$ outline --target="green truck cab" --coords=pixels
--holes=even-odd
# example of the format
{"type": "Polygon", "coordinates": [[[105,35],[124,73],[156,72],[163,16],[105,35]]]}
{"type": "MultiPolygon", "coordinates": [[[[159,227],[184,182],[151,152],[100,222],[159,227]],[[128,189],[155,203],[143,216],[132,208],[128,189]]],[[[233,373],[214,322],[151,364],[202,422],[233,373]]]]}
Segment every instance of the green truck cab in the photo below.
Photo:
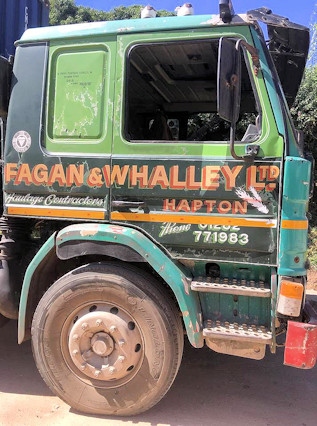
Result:
{"type": "Polygon", "coordinates": [[[219,15],[181,16],[72,25],[27,30],[17,43],[14,64],[1,58],[0,104],[3,159],[3,212],[0,222],[1,233],[0,310],[2,318],[18,319],[19,344],[31,337],[36,364],[44,380],[53,391],[75,409],[92,414],[131,415],[147,410],[163,397],[174,380],[182,358],[184,333],[195,348],[206,346],[217,352],[260,360],[268,347],[273,354],[278,344],[285,346],[285,364],[300,368],[313,368],[317,355],[316,307],[306,294],[307,207],[311,190],[312,163],[304,152],[302,139],[292,123],[289,111],[301,81],[309,45],[309,29],[292,23],[264,8],[235,16],[230,1],[219,1],[219,15]],[[261,22],[266,24],[270,43],[265,43],[261,22]]]}

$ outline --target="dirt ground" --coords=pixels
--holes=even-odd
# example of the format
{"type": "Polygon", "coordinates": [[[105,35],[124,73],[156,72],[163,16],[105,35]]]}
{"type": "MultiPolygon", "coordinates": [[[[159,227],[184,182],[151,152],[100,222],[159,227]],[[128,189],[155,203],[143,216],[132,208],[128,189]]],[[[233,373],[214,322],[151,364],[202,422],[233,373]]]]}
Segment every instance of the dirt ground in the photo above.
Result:
{"type": "Polygon", "coordinates": [[[317,270],[314,270],[312,269],[308,271],[308,276],[307,287],[310,291],[311,290],[317,291],[317,270]]]}
{"type": "MultiPolygon", "coordinates": [[[[254,426],[316,426],[317,400],[317,367],[311,370],[298,370],[283,366],[283,352],[281,348],[274,356],[268,350],[264,360],[256,361],[217,354],[206,348],[197,350],[186,344],[182,364],[174,385],[162,401],[147,413],[131,418],[109,418],[85,415],[74,411],[48,389],[37,371],[32,356],[30,342],[17,345],[17,322],[11,321],[0,330],[0,426],[66,426],[74,424],[81,426],[224,426],[232,424],[239,426],[250,424],[254,426]]],[[[308,275],[308,288],[317,292],[317,271],[311,270],[308,275]]]]}
{"type": "Polygon", "coordinates": [[[182,364],[175,382],[166,397],[156,406],[145,414],[131,418],[109,418],[89,416],[77,413],[50,392],[39,375],[34,364],[29,341],[17,346],[17,324],[13,321],[1,329],[0,350],[0,426],[120,426],[226,426],[230,425],[243,426],[249,424],[253,426],[316,426],[317,400],[317,368],[305,371],[283,366],[283,354],[281,349],[275,356],[268,351],[264,360],[258,361],[216,354],[207,348],[198,350],[186,345],[182,364]]]}

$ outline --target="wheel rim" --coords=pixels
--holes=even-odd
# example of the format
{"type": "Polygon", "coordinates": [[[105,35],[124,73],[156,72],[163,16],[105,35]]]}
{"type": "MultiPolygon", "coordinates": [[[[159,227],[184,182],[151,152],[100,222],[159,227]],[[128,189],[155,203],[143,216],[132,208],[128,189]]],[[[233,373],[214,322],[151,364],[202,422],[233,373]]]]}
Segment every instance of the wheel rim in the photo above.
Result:
{"type": "Polygon", "coordinates": [[[135,375],[139,368],[143,358],[144,353],[142,336],[138,326],[133,317],[120,307],[109,304],[104,303],[86,306],[75,313],[62,334],[62,343],[66,337],[67,345],[62,345],[66,356],[72,361],[69,365],[73,372],[82,378],[98,380],[101,386],[113,386],[121,384],[128,381],[135,375]]]}

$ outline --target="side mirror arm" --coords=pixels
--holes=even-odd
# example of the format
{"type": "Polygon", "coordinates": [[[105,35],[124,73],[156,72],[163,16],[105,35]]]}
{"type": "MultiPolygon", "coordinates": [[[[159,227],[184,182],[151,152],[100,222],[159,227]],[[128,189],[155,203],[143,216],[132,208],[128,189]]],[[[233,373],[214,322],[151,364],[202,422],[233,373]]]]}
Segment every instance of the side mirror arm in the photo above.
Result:
{"type": "MultiPolygon", "coordinates": [[[[259,151],[259,146],[246,146],[246,153],[243,157],[236,154],[234,144],[235,146],[236,123],[232,121],[230,131],[230,152],[232,157],[237,160],[248,161],[253,161],[259,151]]],[[[235,47],[238,52],[241,45],[250,53],[252,60],[254,74],[257,76],[260,69],[260,63],[259,59],[258,50],[249,44],[245,40],[239,39],[236,43],[235,47]]]]}

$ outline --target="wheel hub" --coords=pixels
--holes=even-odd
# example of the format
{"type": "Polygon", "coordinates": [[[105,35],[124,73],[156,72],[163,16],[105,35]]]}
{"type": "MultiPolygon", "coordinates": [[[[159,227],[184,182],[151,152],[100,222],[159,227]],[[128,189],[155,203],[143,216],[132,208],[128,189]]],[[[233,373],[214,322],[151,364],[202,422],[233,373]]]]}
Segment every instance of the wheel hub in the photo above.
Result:
{"type": "Polygon", "coordinates": [[[68,343],[68,348],[71,359],[77,368],[85,375],[91,378],[101,380],[118,380],[130,374],[136,368],[139,363],[143,353],[141,335],[133,319],[130,315],[123,311],[115,308],[113,313],[108,309],[91,312],[84,311],[81,315],[77,315],[76,320],[70,329],[68,343]]]}
{"type": "Polygon", "coordinates": [[[98,333],[96,333],[91,340],[92,349],[95,354],[100,356],[103,357],[107,356],[111,354],[114,348],[114,342],[110,335],[106,333],[102,332],[98,333]]]}

